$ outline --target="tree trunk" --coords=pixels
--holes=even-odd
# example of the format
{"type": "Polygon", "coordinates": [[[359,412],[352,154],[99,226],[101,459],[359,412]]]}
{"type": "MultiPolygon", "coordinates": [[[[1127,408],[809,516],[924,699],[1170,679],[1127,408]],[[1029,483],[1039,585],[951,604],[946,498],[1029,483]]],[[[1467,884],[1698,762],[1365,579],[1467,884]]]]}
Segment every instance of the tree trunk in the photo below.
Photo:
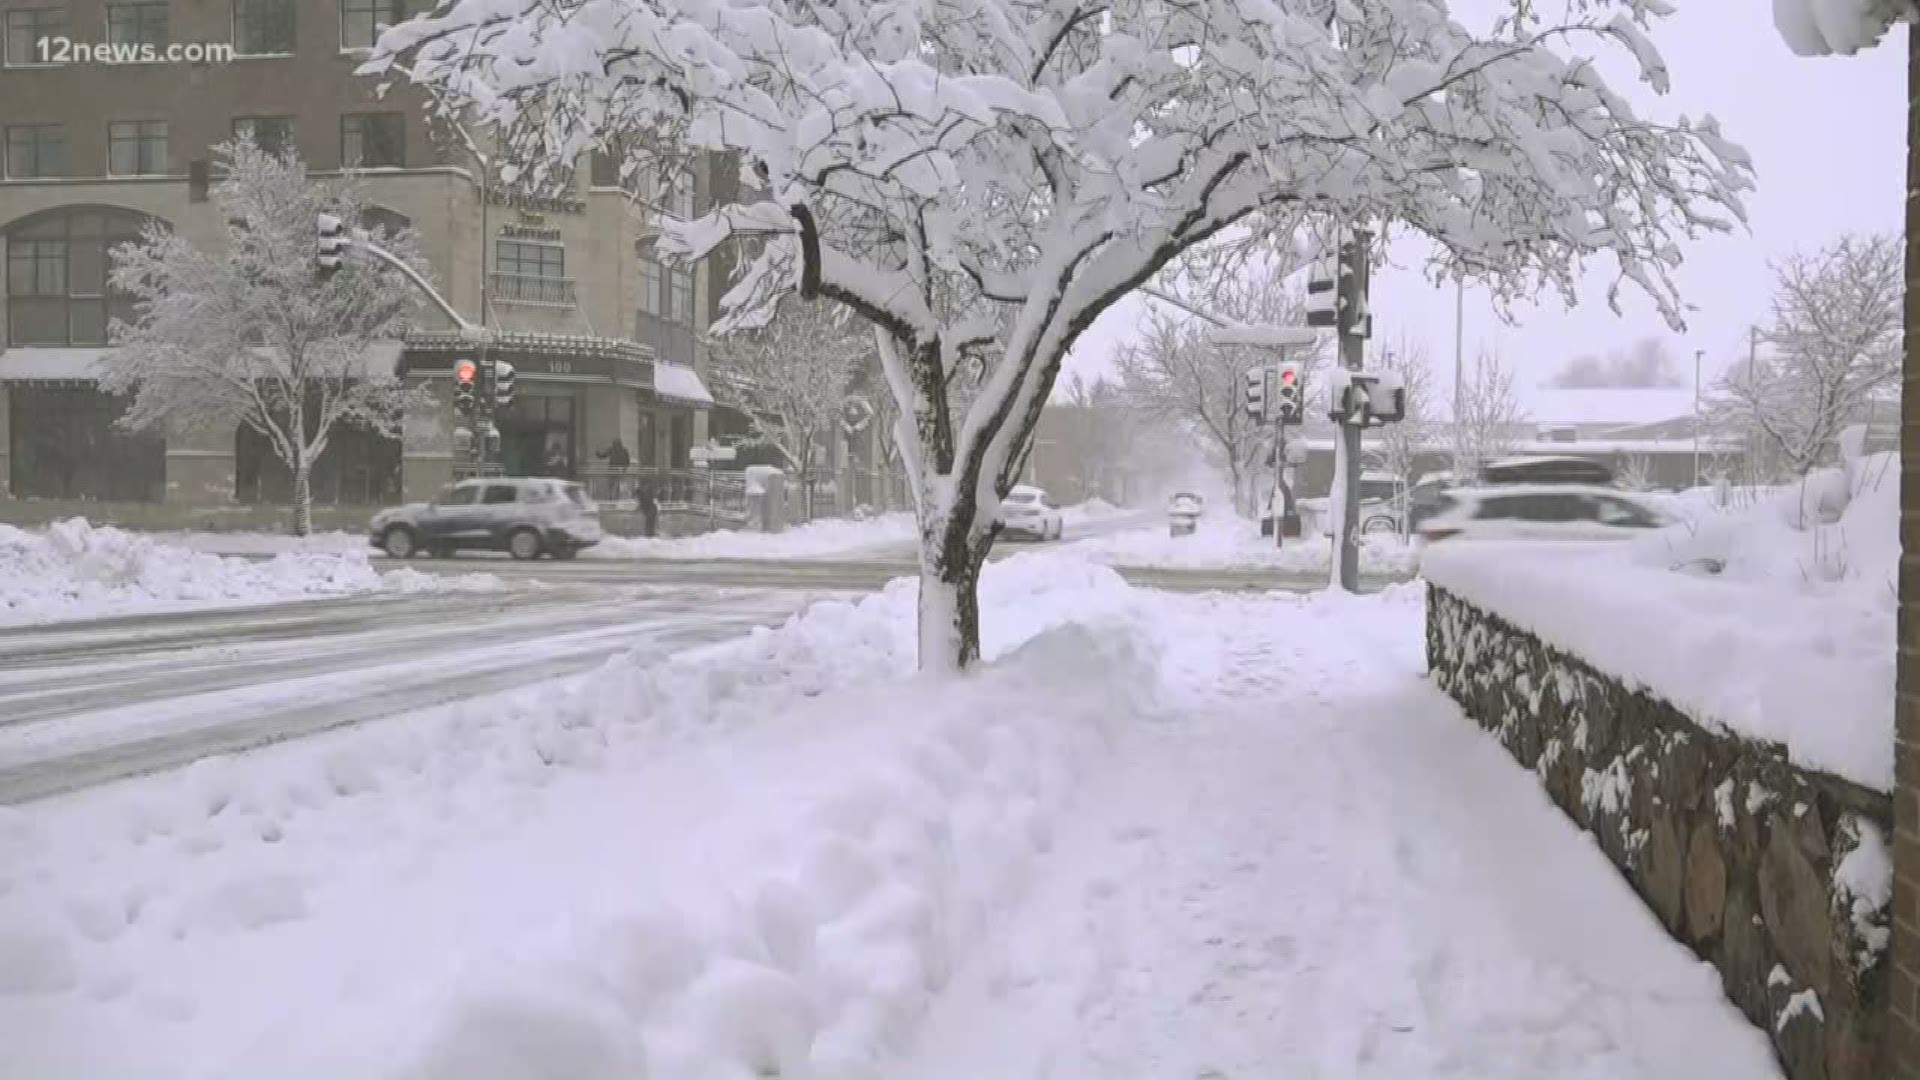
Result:
{"type": "Polygon", "coordinates": [[[924,522],[922,533],[918,613],[918,667],[923,672],[952,673],[966,668],[980,658],[979,615],[977,585],[986,550],[984,543],[977,552],[968,545],[968,524],[947,514],[924,522]]]}
{"type": "Polygon", "coordinates": [[[311,515],[310,464],[303,453],[297,457],[294,469],[292,483],[292,496],[294,516],[293,523],[294,536],[305,537],[311,534],[311,515]]]}

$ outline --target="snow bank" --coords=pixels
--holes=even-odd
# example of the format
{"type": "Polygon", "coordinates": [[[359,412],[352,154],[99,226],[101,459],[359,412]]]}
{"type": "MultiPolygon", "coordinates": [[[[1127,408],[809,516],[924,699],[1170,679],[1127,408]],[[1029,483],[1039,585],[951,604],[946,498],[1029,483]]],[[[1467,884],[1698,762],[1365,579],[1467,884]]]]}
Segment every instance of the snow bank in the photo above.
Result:
{"type": "Polygon", "coordinates": [[[1669,701],[1703,724],[1783,745],[1794,762],[1885,791],[1892,787],[1900,465],[1891,454],[1859,459],[1768,494],[1744,510],[1709,514],[1625,545],[1445,545],[1429,550],[1422,569],[1428,579],[1610,673],[1669,701]]]}
{"type": "Polygon", "coordinates": [[[0,625],[80,619],[186,607],[258,604],[385,590],[412,592],[428,590],[498,588],[501,582],[489,575],[437,576],[402,570],[383,575],[371,568],[364,548],[342,553],[286,553],[264,560],[228,558],[195,551],[117,529],[93,526],[83,519],[69,519],[36,533],[0,525],[0,625]]]}
{"type": "Polygon", "coordinates": [[[730,559],[787,558],[833,554],[861,548],[913,541],[917,534],[912,513],[897,512],[866,519],[822,519],[776,533],[725,530],[678,538],[632,538],[611,536],[581,554],[586,558],[730,559]]]}
{"type": "Polygon", "coordinates": [[[1102,755],[1110,726],[1152,706],[1179,643],[1157,640],[1155,620],[1112,570],[1047,553],[994,562],[982,580],[990,665],[963,679],[900,678],[913,644],[915,592],[905,581],[857,603],[821,603],[779,628],[671,658],[638,652],[573,681],[317,738],[0,815],[0,1043],[21,1075],[485,1078],[582,1076],[875,1078],[954,966],[1017,896],[1079,774],[1102,755]]]}
{"type": "MultiPolygon", "coordinates": [[[[1201,517],[1195,534],[1173,538],[1165,523],[1070,543],[1066,550],[1109,565],[1144,568],[1219,569],[1259,569],[1321,573],[1329,568],[1333,545],[1327,537],[1290,538],[1277,550],[1271,536],[1261,536],[1256,524],[1230,514],[1216,513],[1201,517]]],[[[1362,571],[1373,573],[1410,573],[1416,561],[1410,550],[1396,538],[1368,539],[1362,546],[1362,571]]]]}

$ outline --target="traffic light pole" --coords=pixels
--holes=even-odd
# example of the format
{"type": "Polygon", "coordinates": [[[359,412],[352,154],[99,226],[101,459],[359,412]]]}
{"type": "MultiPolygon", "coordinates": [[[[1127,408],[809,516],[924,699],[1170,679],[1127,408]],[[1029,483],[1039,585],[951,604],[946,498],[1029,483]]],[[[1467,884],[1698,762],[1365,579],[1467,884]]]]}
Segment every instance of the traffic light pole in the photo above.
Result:
{"type": "MultiPolygon", "coordinates": [[[[1348,592],[1359,591],[1359,558],[1358,533],[1361,478],[1362,425],[1350,419],[1340,424],[1338,467],[1342,489],[1335,540],[1339,587],[1348,592]]],[[[1349,230],[1350,243],[1342,247],[1340,256],[1348,262],[1340,278],[1342,320],[1339,329],[1340,363],[1349,372],[1358,372],[1364,368],[1367,312],[1369,232],[1358,228],[1349,230]]]]}
{"type": "Polygon", "coordinates": [[[1273,496],[1271,501],[1273,508],[1273,528],[1277,549],[1283,548],[1285,528],[1293,508],[1291,489],[1285,478],[1287,463],[1285,430],[1286,426],[1276,409],[1275,432],[1275,460],[1273,496]]]}

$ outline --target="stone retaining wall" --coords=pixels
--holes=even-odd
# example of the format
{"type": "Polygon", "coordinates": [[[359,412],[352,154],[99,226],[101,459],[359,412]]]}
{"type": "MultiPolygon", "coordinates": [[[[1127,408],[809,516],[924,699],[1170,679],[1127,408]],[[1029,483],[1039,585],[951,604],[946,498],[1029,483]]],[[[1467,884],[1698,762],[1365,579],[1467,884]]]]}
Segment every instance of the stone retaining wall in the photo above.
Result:
{"type": "Polygon", "coordinates": [[[1438,587],[1430,584],[1426,628],[1428,662],[1433,680],[1539,778],[1557,805],[1594,837],[1669,931],[1719,970],[1729,998],[1770,1037],[1791,1080],[1872,1080],[1885,1075],[1879,1058],[1887,1009],[1889,919],[1885,843],[1893,819],[1889,796],[1790,764],[1781,748],[1703,729],[1664,701],[1620,682],[1438,587]]]}

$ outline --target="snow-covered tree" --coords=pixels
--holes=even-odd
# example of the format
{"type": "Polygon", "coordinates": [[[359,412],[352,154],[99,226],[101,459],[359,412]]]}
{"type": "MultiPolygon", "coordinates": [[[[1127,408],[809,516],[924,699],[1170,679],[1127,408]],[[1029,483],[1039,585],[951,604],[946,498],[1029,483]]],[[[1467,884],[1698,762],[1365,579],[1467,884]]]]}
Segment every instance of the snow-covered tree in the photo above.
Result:
{"type": "MultiPolygon", "coordinates": [[[[355,184],[312,181],[298,156],[268,154],[246,139],[214,147],[224,176],[210,194],[226,227],[222,247],[203,250],[161,225],[149,225],[140,243],[122,245],[113,252],[112,286],[135,298],[135,322],[114,325],[115,346],[106,357],[102,388],[133,397],[122,423],[135,429],[206,430],[246,425],[262,435],[291,473],[295,534],[305,535],[311,528],[310,471],[341,424],[357,424],[397,437],[405,410],[424,401],[392,373],[369,366],[379,344],[399,338],[420,299],[402,273],[382,263],[357,259],[327,278],[316,275],[317,218],[327,212],[350,224],[362,221],[364,202],[355,184]]],[[[411,231],[390,237],[375,229],[371,238],[425,274],[411,231]]]]}
{"type": "MultiPolygon", "coordinates": [[[[1243,513],[1257,513],[1255,481],[1264,452],[1271,448],[1271,424],[1248,416],[1245,403],[1246,373],[1274,361],[1272,350],[1248,346],[1215,344],[1211,335],[1222,325],[1295,325],[1304,321],[1304,299],[1270,269],[1199,278],[1218,282],[1203,299],[1191,299],[1170,282],[1155,290],[1172,301],[1154,306],[1139,337],[1116,352],[1114,363],[1123,390],[1148,415],[1187,429],[1227,478],[1243,513]]],[[[1311,367],[1325,358],[1327,349],[1324,341],[1312,348],[1286,350],[1289,358],[1309,362],[1308,386],[1318,384],[1311,367]]]]}
{"type": "Polygon", "coordinates": [[[1473,367],[1464,377],[1460,401],[1455,412],[1455,476],[1470,477],[1483,465],[1510,452],[1516,442],[1515,428],[1523,419],[1513,385],[1513,374],[1497,351],[1483,350],[1477,357],[1473,367]]]}
{"type": "Polygon", "coordinates": [[[1655,336],[1638,340],[1628,351],[1610,353],[1604,357],[1594,354],[1578,356],[1552,378],[1550,383],[1553,387],[1571,389],[1626,388],[1668,388],[1683,386],[1685,381],[1664,341],[1655,336]]]}
{"type": "Polygon", "coordinates": [[[630,132],[650,132],[689,150],[735,153],[764,199],[717,206],[699,220],[665,225],[664,246],[692,258],[747,233],[766,241],[726,299],[745,320],[787,290],[840,302],[870,321],[904,421],[896,433],[914,480],[921,528],[920,664],[931,669],[965,665],[978,655],[977,575],[997,533],[997,516],[1067,352],[1100,314],[1189,251],[1231,231],[1274,236],[1305,209],[1321,219],[1411,229],[1432,238],[1435,273],[1466,272],[1504,300],[1555,289],[1570,298],[1590,256],[1601,256],[1678,326],[1682,305],[1671,276],[1683,239],[1729,226],[1752,168],[1711,121],[1665,123],[1640,116],[1610,89],[1585,53],[1621,46],[1658,92],[1668,74],[1644,27],[1668,6],[1655,0],[1590,0],[1553,25],[1524,16],[1478,33],[1453,20],[1443,0],[765,0],[453,0],[386,33],[368,71],[402,69],[512,127],[522,159],[564,162],[630,132]],[[969,361],[979,386],[963,412],[949,389],[969,361]],[[969,283],[979,303],[943,305],[938,296],[957,277],[969,283]]]}
{"type": "Polygon", "coordinates": [[[1778,265],[1772,325],[1761,331],[1754,357],[1736,363],[1725,378],[1716,406],[1731,414],[1731,425],[1756,432],[1780,454],[1793,475],[1804,475],[1832,453],[1841,430],[1863,420],[1877,400],[1892,400],[1898,393],[1903,356],[1904,251],[1898,236],[1845,236],[1817,253],[1795,255],[1778,265]]]}
{"type": "Polygon", "coordinates": [[[1431,400],[1432,380],[1426,347],[1410,335],[1403,333],[1396,338],[1394,344],[1383,351],[1382,360],[1374,367],[1400,376],[1405,393],[1405,414],[1401,421],[1377,429],[1375,440],[1383,466],[1404,484],[1411,485],[1419,478],[1419,454],[1434,435],[1430,421],[1434,406],[1431,400]]]}
{"type": "Polygon", "coordinates": [[[736,329],[713,340],[713,361],[717,368],[731,375],[756,436],[779,452],[807,487],[807,514],[811,516],[811,475],[828,440],[837,438],[851,387],[863,364],[873,357],[871,333],[841,306],[788,296],[779,303],[773,317],[762,327],[736,329]]]}

